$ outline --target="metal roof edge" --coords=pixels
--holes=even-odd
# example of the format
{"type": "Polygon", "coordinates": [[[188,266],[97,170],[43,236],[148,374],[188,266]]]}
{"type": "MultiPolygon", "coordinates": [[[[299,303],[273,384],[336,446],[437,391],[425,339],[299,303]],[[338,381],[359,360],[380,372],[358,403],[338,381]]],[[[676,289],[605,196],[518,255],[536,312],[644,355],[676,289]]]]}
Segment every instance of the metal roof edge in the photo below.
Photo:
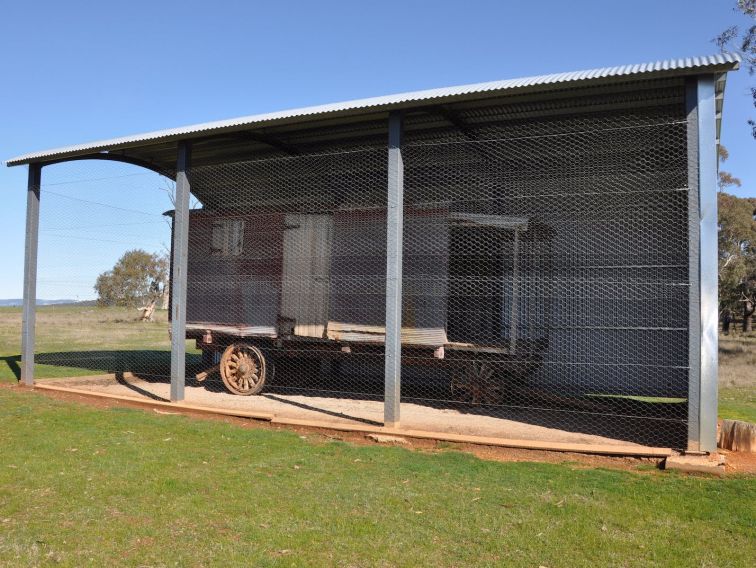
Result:
{"type": "Polygon", "coordinates": [[[737,53],[721,53],[714,55],[652,62],[519,78],[410,92],[292,109],[215,121],[91,142],[24,154],[10,159],[5,162],[8,167],[35,162],[45,162],[139,145],[145,142],[160,142],[214,132],[232,131],[251,126],[263,126],[288,120],[293,122],[314,120],[326,116],[336,116],[372,110],[381,111],[412,106],[425,101],[442,102],[501,93],[509,91],[536,90],[545,90],[570,83],[599,83],[616,79],[646,78],[713,73],[724,73],[738,68],[741,60],[737,53]]]}

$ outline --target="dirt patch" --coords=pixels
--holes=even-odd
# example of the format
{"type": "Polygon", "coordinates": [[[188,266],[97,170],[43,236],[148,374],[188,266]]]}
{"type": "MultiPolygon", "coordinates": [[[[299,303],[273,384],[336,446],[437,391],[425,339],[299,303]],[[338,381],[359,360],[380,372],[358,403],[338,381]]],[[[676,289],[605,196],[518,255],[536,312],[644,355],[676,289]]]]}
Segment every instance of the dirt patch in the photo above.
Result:
{"type": "MultiPolygon", "coordinates": [[[[650,473],[656,472],[661,459],[657,458],[622,457],[512,448],[464,443],[440,442],[435,440],[406,437],[408,444],[402,446],[420,452],[438,453],[450,451],[458,451],[471,454],[483,460],[502,462],[536,462],[560,464],[568,464],[580,468],[602,468],[650,473]]],[[[246,428],[293,432],[313,443],[324,443],[335,440],[358,445],[378,445],[363,433],[331,430],[324,428],[276,425],[266,421],[196,412],[177,407],[171,414],[179,414],[202,420],[215,421],[246,428]]],[[[55,391],[43,391],[39,390],[35,393],[57,400],[82,404],[100,409],[131,408],[162,414],[149,407],[149,402],[142,403],[129,401],[106,399],[93,396],[55,391]]],[[[756,463],[752,463],[753,469],[749,471],[747,463],[736,462],[736,466],[727,469],[729,473],[756,473],[756,463]]],[[[1,388],[32,390],[27,387],[0,385],[1,388]]]]}
{"type": "Polygon", "coordinates": [[[726,461],[725,463],[726,473],[731,474],[741,474],[756,475],[756,453],[746,452],[733,452],[725,450],[719,450],[719,453],[725,456],[726,461]]]}
{"type": "MultiPolygon", "coordinates": [[[[508,408],[505,416],[496,409],[481,407],[456,408],[448,405],[408,401],[402,403],[401,427],[403,431],[434,432],[439,437],[462,442],[479,440],[459,440],[458,436],[521,441],[539,449],[581,450],[588,447],[617,448],[616,454],[647,453],[651,444],[635,440],[619,439],[606,436],[606,432],[632,432],[629,425],[619,425],[617,416],[609,423],[609,416],[556,413],[526,408],[508,408]]],[[[238,412],[243,416],[275,416],[276,420],[288,421],[308,426],[324,423],[328,426],[359,429],[383,427],[383,399],[313,391],[271,391],[252,397],[234,396],[218,385],[190,380],[186,383],[184,403],[230,414],[238,412]]],[[[38,384],[89,391],[108,396],[137,398],[165,403],[169,401],[170,383],[164,378],[147,378],[126,374],[109,378],[105,376],[42,380],[38,384]]]]}

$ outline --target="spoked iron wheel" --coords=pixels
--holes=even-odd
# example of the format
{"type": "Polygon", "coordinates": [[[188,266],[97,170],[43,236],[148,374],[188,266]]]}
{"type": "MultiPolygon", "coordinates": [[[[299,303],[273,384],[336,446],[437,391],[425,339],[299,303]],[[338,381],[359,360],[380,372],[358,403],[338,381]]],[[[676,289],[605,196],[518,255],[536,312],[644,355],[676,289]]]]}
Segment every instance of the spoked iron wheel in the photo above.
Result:
{"type": "Polygon", "coordinates": [[[222,379],[227,389],[234,394],[247,396],[260,393],[264,387],[266,376],[266,361],[264,355],[257,347],[248,344],[239,343],[228,346],[221,357],[220,372],[222,379]]]}
{"type": "Polygon", "coordinates": [[[471,361],[459,369],[452,378],[451,387],[452,393],[458,400],[476,405],[490,405],[500,403],[503,395],[501,382],[496,376],[496,367],[487,361],[471,361]]]}

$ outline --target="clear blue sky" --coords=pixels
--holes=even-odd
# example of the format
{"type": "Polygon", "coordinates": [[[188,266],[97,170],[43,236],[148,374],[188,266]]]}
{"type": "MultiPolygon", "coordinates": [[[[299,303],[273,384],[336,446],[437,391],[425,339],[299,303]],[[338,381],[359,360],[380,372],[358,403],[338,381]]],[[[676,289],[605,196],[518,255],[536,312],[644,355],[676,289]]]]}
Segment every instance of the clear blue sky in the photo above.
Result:
{"type": "MultiPolygon", "coordinates": [[[[731,10],[735,0],[638,0],[624,3],[590,0],[521,2],[465,1],[296,2],[192,1],[159,1],[97,2],[40,0],[4,3],[0,27],[0,53],[3,61],[0,94],[0,160],[35,150],[204,121],[402,91],[711,53],[717,50],[710,40],[732,23],[748,24],[731,10]]],[[[147,207],[136,194],[118,193],[117,183],[107,198],[126,210],[100,216],[96,207],[58,196],[59,202],[79,207],[68,219],[51,198],[43,222],[90,219],[88,227],[112,223],[115,215],[128,230],[88,243],[82,232],[75,238],[101,253],[90,269],[116,251],[105,241],[136,240],[133,227],[152,227],[137,234],[156,251],[165,240],[164,224],[158,215],[166,200],[147,207]]],[[[725,167],[744,181],[738,194],[756,196],[756,145],[744,121],[756,115],[748,96],[748,86],[756,80],[741,70],[728,78],[722,138],[732,157],[725,167]]],[[[0,167],[1,220],[4,263],[0,275],[0,298],[21,297],[26,169],[0,167]]],[[[70,271],[53,276],[79,285],[91,275],[78,273],[59,248],[44,247],[40,265],[70,271]]],[[[156,179],[134,177],[122,185],[156,188],[156,179]]],[[[96,187],[77,194],[96,201],[96,187]]],[[[39,297],[55,296],[57,291],[42,287],[39,297]]]]}

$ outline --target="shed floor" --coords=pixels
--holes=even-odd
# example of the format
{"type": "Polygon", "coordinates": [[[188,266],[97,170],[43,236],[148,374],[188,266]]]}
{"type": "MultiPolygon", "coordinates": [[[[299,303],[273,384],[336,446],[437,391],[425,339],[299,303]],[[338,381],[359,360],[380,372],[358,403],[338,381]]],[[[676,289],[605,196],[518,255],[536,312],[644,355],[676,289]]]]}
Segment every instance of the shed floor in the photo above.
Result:
{"type": "MultiPolygon", "coordinates": [[[[402,429],[563,444],[578,444],[630,446],[642,448],[647,446],[625,439],[616,439],[592,433],[590,427],[577,424],[543,426],[543,420],[523,410],[513,419],[468,412],[450,408],[441,408],[403,401],[401,409],[401,425],[402,429]]],[[[248,397],[236,396],[221,390],[217,386],[188,380],[185,391],[185,402],[189,404],[226,410],[274,414],[277,418],[325,422],[357,426],[383,426],[383,401],[357,398],[345,398],[270,392],[248,397]]],[[[44,380],[37,382],[118,396],[143,397],[147,400],[169,401],[170,384],[166,378],[147,380],[141,377],[108,375],[44,380]]],[[[591,428],[598,429],[594,423],[591,428]]]]}

